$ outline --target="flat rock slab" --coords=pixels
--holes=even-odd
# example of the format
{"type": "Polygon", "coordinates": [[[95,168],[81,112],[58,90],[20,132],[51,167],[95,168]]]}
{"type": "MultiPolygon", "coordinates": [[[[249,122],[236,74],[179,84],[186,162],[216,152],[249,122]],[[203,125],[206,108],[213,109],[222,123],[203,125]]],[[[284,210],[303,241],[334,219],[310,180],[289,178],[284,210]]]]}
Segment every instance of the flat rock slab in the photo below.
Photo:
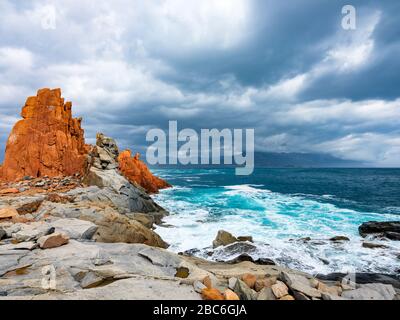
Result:
{"type": "Polygon", "coordinates": [[[78,219],[71,218],[69,219],[59,219],[54,221],[50,223],[52,227],[54,227],[56,232],[66,233],[70,238],[70,239],[74,239],[79,240],[79,239],[88,240],[92,239],[93,235],[94,235],[98,228],[95,224],[91,222],[78,219]]]}

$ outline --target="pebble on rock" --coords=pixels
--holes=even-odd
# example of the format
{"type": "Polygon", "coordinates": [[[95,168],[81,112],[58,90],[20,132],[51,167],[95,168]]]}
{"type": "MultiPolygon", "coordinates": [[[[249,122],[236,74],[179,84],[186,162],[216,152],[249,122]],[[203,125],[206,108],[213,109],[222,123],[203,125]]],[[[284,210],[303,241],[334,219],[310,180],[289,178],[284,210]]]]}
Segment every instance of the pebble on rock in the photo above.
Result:
{"type": "Polygon", "coordinates": [[[41,249],[45,249],[54,248],[61,246],[68,243],[69,241],[69,237],[63,234],[59,233],[52,233],[52,234],[40,237],[37,241],[41,249]]]}

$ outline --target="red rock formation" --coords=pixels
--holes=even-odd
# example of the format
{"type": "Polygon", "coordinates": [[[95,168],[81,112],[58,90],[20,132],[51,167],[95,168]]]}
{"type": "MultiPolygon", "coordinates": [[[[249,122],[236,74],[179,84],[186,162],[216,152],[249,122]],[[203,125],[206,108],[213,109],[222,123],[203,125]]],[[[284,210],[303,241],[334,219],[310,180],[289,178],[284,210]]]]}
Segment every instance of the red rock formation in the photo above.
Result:
{"type": "Polygon", "coordinates": [[[138,152],[133,158],[130,150],[125,150],[119,154],[118,160],[120,172],[132,183],[135,183],[143,187],[147,192],[152,193],[157,193],[161,189],[171,187],[167,182],[153,175],[148,168],[145,163],[140,160],[138,152]]]}
{"type": "Polygon", "coordinates": [[[36,177],[45,176],[53,177],[58,176],[68,176],[78,173],[82,174],[84,170],[88,149],[84,141],[84,132],[81,128],[81,119],[72,118],[71,107],[71,102],[64,103],[60,89],[51,90],[46,88],[38,91],[36,96],[29,97],[22,109],[21,115],[23,119],[16,123],[7,141],[5,159],[3,165],[0,169],[0,178],[7,181],[12,181],[20,179],[26,176],[36,177]]]}

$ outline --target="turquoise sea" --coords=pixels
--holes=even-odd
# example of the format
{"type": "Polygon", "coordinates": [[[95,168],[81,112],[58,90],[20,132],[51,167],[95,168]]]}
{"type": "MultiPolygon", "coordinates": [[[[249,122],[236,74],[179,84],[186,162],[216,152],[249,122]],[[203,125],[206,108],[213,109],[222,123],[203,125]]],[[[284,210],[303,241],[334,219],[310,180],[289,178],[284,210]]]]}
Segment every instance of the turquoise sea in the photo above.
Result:
{"type": "Polygon", "coordinates": [[[257,248],[249,253],[254,257],[271,258],[279,264],[309,272],[322,273],[355,271],[362,272],[398,273],[400,268],[400,243],[394,241],[372,240],[376,243],[384,243],[389,249],[369,249],[361,247],[363,239],[358,235],[358,228],[361,223],[368,221],[381,221],[400,220],[400,169],[273,169],[259,168],[250,176],[242,177],[234,175],[234,169],[164,169],[152,170],[158,175],[169,181],[174,187],[154,196],[156,201],[170,211],[170,216],[165,219],[167,227],[158,227],[156,231],[171,245],[170,249],[179,252],[192,249],[200,249],[197,255],[216,260],[225,260],[234,258],[235,253],[229,253],[220,249],[215,250],[211,258],[207,253],[219,229],[223,229],[237,235],[253,235],[257,248]],[[326,240],[334,236],[348,236],[352,241],[340,243],[335,243],[326,240]],[[313,241],[306,242],[298,240],[309,236],[313,241]]]}

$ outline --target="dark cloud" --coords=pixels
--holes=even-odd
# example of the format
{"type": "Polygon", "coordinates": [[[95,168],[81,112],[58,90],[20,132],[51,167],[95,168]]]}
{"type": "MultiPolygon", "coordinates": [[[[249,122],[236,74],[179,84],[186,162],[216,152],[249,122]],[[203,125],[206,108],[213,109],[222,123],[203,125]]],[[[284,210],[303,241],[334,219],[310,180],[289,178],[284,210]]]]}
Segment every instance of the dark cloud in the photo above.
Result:
{"type": "Polygon", "coordinates": [[[339,157],[366,161],[385,166],[400,165],[400,98],[398,93],[400,44],[400,5],[397,0],[373,1],[352,1],[357,10],[357,29],[349,32],[341,28],[341,9],[348,1],[314,0],[283,1],[253,0],[189,1],[185,0],[151,1],[81,1],[67,0],[53,5],[48,2],[2,1],[0,5],[2,16],[0,23],[0,144],[4,146],[6,137],[27,96],[33,95],[39,87],[61,87],[66,100],[72,100],[74,113],[83,117],[87,138],[92,142],[98,130],[118,139],[122,146],[143,152],[147,145],[145,138],[147,130],[154,127],[167,128],[169,120],[178,120],[179,128],[255,128],[258,151],[326,152],[339,157]],[[50,7],[56,11],[56,29],[43,29],[43,19],[50,7]]]}

